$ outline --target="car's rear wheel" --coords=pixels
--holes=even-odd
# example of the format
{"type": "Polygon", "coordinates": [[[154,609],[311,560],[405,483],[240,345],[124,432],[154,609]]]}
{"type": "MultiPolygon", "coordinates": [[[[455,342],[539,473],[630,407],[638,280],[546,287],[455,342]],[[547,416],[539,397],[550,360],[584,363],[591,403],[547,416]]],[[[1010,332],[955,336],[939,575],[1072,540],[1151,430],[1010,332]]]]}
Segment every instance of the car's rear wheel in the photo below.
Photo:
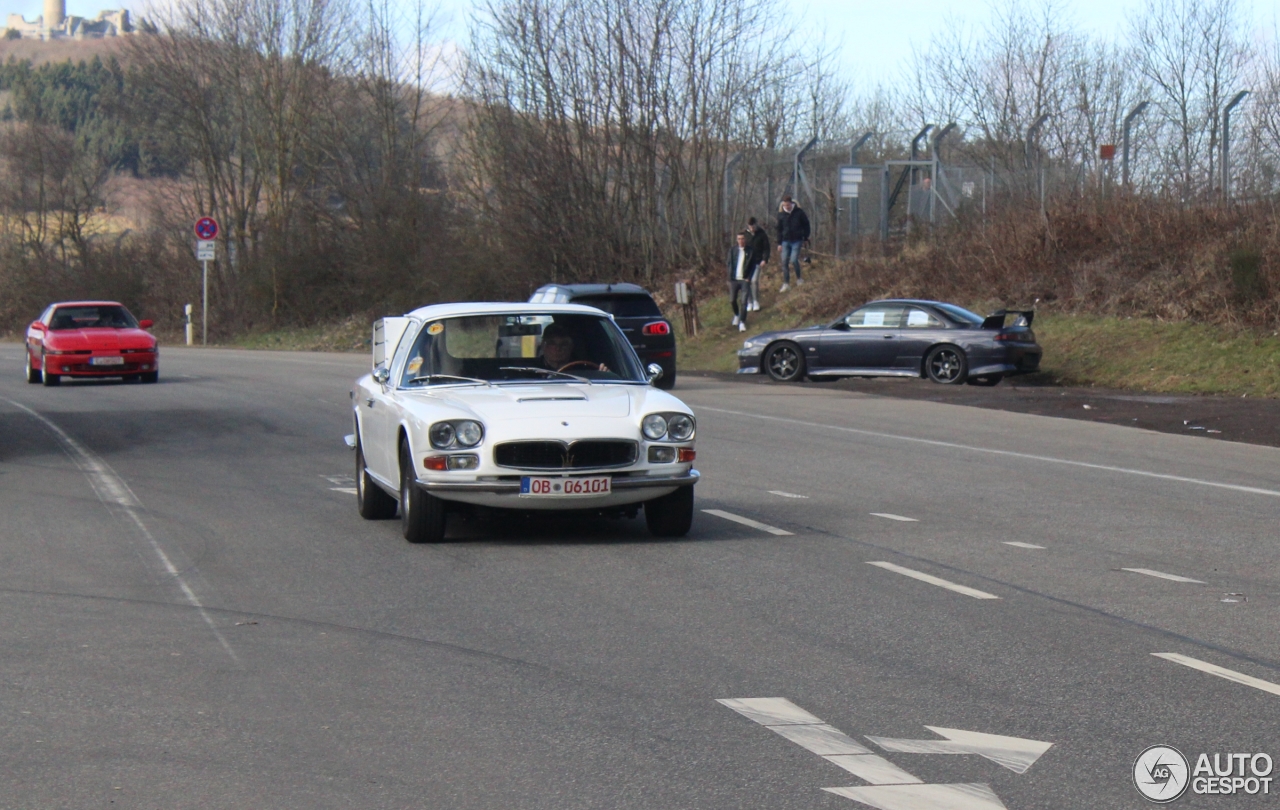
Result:
{"type": "Polygon", "coordinates": [[[24,352],[25,360],[25,369],[26,379],[29,384],[39,384],[42,380],[42,374],[40,370],[33,367],[31,360],[31,355],[29,350],[24,352]]]}
{"type": "Polygon", "coordinates": [[[145,372],[138,375],[142,383],[154,383],[158,382],[158,369],[157,371],[145,372]]]}
{"type": "Polygon", "coordinates": [[[446,523],[445,503],[417,486],[414,466],[407,444],[402,444],[400,454],[400,507],[403,538],[412,543],[437,543],[444,539],[446,523]]]}
{"type": "Polygon", "coordinates": [[[49,373],[47,358],[42,353],[41,362],[42,367],[41,380],[42,384],[48,387],[57,386],[60,382],[60,375],[49,373]]]}
{"type": "Polygon", "coordinates": [[[971,385],[989,387],[998,385],[1004,377],[1000,374],[992,374],[990,375],[984,375],[970,378],[967,382],[971,385]]]}
{"type": "Polygon", "coordinates": [[[791,342],[782,342],[771,346],[764,356],[764,367],[767,374],[773,379],[780,382],[794,382],[802,380],[805,374],[805,361],[798,345],[791,342]]]}
{"type": "Polygon", "coordinates": [[[931,381],[941,384],[956,384],[964,382],[967,377],[967,360],[963,351],[958,347],[951,345],[939,345],[930,350],[925,359],[925,373],[931,381]]]}
{"type": "Polygon", "coordinates": [[[667,495],[644,503],[644,514],[649,531],[656,537],[680,537],[686,535],[691,527],[694,510],[694,486],[684,486],[667,495]]]}
{"type": "Polygon", "coordinates": [[[389,519],[395,517],[398,500],[387,493],[371,479],[368,473],[363,452],[362,444],[357,438],[355,469],[356,492],[358,512],[363,519],[374,520],[389,519]]]}

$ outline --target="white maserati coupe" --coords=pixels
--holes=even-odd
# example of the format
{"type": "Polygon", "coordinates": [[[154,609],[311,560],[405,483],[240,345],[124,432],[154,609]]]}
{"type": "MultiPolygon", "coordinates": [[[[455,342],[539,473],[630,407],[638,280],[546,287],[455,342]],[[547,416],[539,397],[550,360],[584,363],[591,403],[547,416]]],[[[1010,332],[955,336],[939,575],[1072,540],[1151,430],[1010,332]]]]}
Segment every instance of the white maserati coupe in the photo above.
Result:
{"type": "Polygon", "coordinates": [[[683,536],[691,526],[698,472],[693,469],[696,423],[693,413],[681,400],[651,385],[662,372],[656,364],[644,369],[629,342],[607,313],[582,305],[466,303],[428,306],[374,323],[372,371],[358,380],[352,393],[355,431],[346,441],[355,448],[358,510],[366,520],[400,516],[404,538],[415,543],[442,541],[449,511],[479,507],[521,510],[582,510],[635,516],[642,507],[649,530],[657,536],[683,536]]]}

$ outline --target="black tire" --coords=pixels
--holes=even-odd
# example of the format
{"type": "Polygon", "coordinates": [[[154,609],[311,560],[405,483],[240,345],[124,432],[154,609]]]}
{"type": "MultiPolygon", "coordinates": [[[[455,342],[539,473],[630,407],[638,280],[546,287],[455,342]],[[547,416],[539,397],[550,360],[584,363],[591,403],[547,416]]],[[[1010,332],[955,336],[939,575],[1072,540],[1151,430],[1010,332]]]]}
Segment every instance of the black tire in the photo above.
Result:
{"type": "Polygon", "coordinates": [[[51,387],[59,385],[60,381],[60,376],[55,374],[48,373],[47,368],[47,358],[42,353],[41,362],[42,368],[41,381],[45,387],[51,387]]]}
{"type": "Polygon", "coordinates": [[[411,543],[437,543],[443,541],[446,527],[446,513],[444,501],[431,495],[418,487],[415,481],[415,471],[407,444],[402,444],[400,455],[400,508],[402,535],[411,543]]]}
{"type": "Polygon", "coordinates": [[[977,386],[990,387],[998,385],[1003,378],[1003,374],[992,374],[982,376],[972,377],[968,380],[968,384],[977,386]]]}
{"type": "Polygon", "coordinates": [[[32,367],[30,351],[28,350],[24,352],[25,358],[24,362],[26,379],[29,384],[37,384],[42,382],[42,374],[40,370],[32,367]]]}
{"type": "Polygon", "coordinates": [[[370,477],[366,468],[362,445],[357,437],[355,469],[355,476],[358,512],[362,518],[369,520],[381,520],[395,517],[398,504],[397,499],[386,492],[370,477]]]}
{"type": "Polygon", "coordinates": [[[158,371],[140,373],[139,377],[142,383],[158,383],[158,371]]]}
{"type": "Polygon", "coordinates": [[[924,363],[925,374],[931,381],[941,384],[957,384],[964,383],[967,378],[967,359],[963,351],[958,346],[944,344],[932,348],[926,356],[924,363]]]}
{"type": "Polygon", "coordinates": [[[651,534],[658,537],[681,537],[687,534],[691,528],[694,511],[694,486],[684,486],[669,494],[644,503],[644,512],[647,526],[651,534]]]}
{"type": "Polygon", "coordinates": [[[805,361],[799,345],[788,341],[784,341],[773,345],[766,352],[763,359],[763,367],[768,376],[779,382],[797,382],[803,380],[805,376],[805,361]]]}

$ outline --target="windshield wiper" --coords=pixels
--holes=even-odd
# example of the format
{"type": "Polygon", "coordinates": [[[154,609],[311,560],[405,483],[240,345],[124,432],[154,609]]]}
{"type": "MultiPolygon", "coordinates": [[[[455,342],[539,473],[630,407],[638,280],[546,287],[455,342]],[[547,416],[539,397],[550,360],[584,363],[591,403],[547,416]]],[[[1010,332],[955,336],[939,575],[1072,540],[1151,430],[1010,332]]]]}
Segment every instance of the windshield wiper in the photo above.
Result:
{"type": "Polygon", "coordinates": [[[434,380],[457,381],[487,385],[492,386],[491,382],[487,380],[471,377],[442,374],[432,374],[414,377],[407,382],[414,383],[425,381],[429,383],[434,380]]]}
{"type": "Polygon", "coordinates": [[[592,384],[591,380],[584,377],[554,370],[527,366],[525,367],[500,367],[499,371],[519,371],[532,373],[547,376],[555,376],[567,378],[583,383],[592,384]]]}

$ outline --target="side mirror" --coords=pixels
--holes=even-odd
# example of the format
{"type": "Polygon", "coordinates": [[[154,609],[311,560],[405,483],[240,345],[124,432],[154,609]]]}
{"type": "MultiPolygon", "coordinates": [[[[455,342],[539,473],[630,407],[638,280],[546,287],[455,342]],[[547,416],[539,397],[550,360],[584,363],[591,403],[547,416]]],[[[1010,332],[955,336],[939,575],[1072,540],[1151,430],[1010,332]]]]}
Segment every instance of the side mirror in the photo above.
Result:
{"type": "Polygon", "coordinates": [[[149,329],[154,325],[154,321],[150,319],[144,319],[139,322],[139,328],[144,329],[149,329]]]}
{"type": "Polygon", "coordinates": [[[662,377],[664,373],[663,369],[659,364],[651,363],[646,368],[649,384],[654,383],[662,377]]]}
{"type": "Polygon", "coordinates": [[[386,385],[390,377],[390,370],[384,366],[380,366],[372,371],[372,375],[373,379],[380,384],[386,385]]]}
{"type": "Polygon", "coordinates": [[[30,325],[30,329],[38,332],[42,332],[46,330],[46,326],[40,321],[35,321],[30,325]]]}
{"type": "Polygon", "coordinates": [[[836,322],[831,324],[829,328],[840,331],[849,331],[850,327],[846,321],[842,320],[836,322]]]}

